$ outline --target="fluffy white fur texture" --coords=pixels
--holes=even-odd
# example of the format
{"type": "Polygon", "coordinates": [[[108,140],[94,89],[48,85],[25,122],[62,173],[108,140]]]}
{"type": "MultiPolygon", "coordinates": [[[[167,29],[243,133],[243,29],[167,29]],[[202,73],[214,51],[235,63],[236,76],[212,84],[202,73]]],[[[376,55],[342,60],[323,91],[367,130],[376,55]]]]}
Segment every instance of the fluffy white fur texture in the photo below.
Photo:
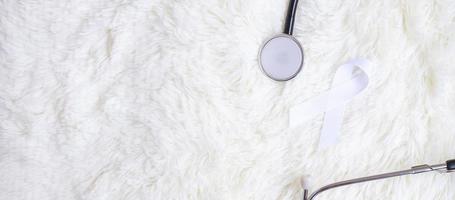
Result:
{"type": "MultiPolygon", "coordinates": [[[[288,1],[268,0],[64,0],[0,0],[0,200],[41,200],[234,199],[300,199],[302,194],[300,179],[312,190],[333,181],[401,169],[423,163],[436,164],[455,157],[455,79],[455,0],[301,0],[296,23],[295,35],[305,48],[306,58],[303,72],[292,81],[281,83],[266,78],[258,68],[257,56],[259,47],[268,37],[281,32],[288,1]],[[326,151],[316,151],[323,114],[294,130],[287,127],[289,107],[328,89],[337,66],[353,57],[366,57],[375,63],[375,70],[367,90],[347,107],[340,144],[326,151]]],[[[318,199],[375,200],[455,200],[455,176],[432,173],[358,185],[332,191],[322,195],[318,199]]]]}

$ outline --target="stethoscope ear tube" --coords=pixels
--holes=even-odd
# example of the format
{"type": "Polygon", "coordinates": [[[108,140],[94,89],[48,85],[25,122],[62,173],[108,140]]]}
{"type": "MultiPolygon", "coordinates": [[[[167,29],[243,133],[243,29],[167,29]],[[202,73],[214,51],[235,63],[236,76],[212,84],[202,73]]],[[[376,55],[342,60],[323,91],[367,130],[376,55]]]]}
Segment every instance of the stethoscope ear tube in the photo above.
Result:
{"type": "Polygon", "coordinates": [[[330,184],[318,189],[314,193],[310,194],[306,188],[304,191],[303,200],[314,200],[316,196],[325,191],[340,187],[364,182],[368,182],[378,180],[400,176],[417,174],[435,171],[442,173],[448,173],[455,172],[455,159],[453,160],[449,160],[445,162],[447,163],[435,165],[423,165],[415,166],[410,169],[406,170],[393,172],[365,177],[358,178],[334,183],[330,184]]]}
{"type": "Polygon", "coordinates": [[[297,10],[298,0],[290,0],[289,6],[288,8],[286,20],[284,29],[283,33],[285,34],[292,35],[293,33],[294,24],[295,20],[296,12],[297,10]]]}

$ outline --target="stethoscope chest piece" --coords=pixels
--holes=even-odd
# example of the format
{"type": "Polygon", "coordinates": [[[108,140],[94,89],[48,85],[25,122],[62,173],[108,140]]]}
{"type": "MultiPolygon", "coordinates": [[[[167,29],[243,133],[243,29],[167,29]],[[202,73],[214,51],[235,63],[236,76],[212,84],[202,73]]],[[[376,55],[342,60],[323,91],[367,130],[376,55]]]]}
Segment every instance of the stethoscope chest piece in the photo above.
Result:
{"type": "Polygon", "coordinates": [[[274,80],[279,81],[285,81],[289,80],[293,78],[299,73],[302,68],[304,59],[303,49],[297,40],[293,36],[286,34],[282,34],[275,36],[265,42],[262,47],[259,54],[259,63],[262,70],[267,76],[274,80]]]}
{"type": "Polygon", "coordinates": [[[301,71],[304,61],[304,57],[303,50],[299,42],[292,36],[298,0],[290,0],[289,6],[283,33],[275,36],[265,42],[260,50],[258,59],[262,71],[270,78],[277,81],[286,81],[295,77],[301,71]]]}

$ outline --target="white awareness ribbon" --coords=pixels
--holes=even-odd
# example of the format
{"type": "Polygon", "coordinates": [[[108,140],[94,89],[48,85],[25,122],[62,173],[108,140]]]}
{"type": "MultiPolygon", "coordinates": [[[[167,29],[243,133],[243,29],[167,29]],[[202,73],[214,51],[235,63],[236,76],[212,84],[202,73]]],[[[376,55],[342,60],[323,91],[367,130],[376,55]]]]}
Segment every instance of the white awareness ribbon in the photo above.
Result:
{"type": "Polygon", "coordinates": [[[325,112],[324,120],[319,141],[319,149],[325,149],[338,143],[346,104],[350,102],[354,97],[362,92],[368,86],[370,70],[371,66],[369,61],[365,59],[353,59],[342,65],[336,71],[334,79],[332,83],[331,89],[321,94],[302,103],[300,103],[290,108],[289,117],[289,127],[294,128],[318,114],[325,112]]]}

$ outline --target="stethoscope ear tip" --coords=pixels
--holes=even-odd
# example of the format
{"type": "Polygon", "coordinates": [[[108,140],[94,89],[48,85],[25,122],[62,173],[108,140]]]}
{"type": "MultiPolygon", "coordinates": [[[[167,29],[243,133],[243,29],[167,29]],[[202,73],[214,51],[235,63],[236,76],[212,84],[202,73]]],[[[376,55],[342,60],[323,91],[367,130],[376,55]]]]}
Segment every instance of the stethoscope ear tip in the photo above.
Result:
{"type": "Polygon", "coordinates": [[[454,172],[455,170],[455,159],[453,160],[448,160],[446,163],[447,167],[447,171],[450,172],[454,172]]]}

